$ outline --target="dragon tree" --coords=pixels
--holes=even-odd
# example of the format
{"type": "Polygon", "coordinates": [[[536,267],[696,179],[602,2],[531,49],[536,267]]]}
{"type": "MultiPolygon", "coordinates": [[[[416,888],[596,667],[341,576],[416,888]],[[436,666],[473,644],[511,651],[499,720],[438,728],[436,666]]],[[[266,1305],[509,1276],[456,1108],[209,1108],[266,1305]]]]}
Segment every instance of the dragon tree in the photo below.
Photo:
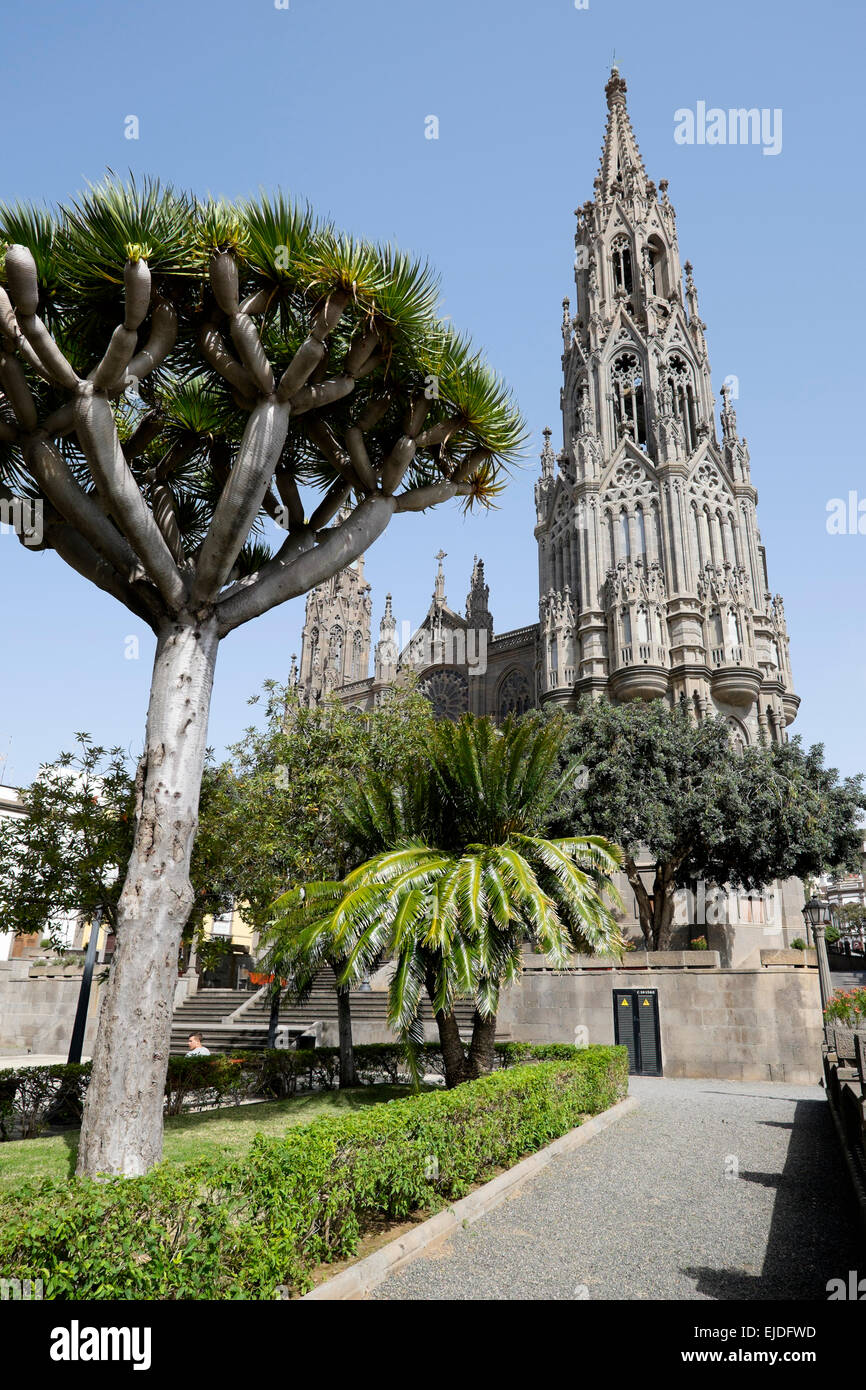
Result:
{"type": "Polygon", "coordinates": [[[398,251],[349,237],[281,195],[233,204],[207,202],[153,181],[123,183],[111,176],[64,207],[0,206],[0,501],[10,515],[40,519],[19,531],[28,550],[52,549],[77,573],[114,597],[154,631],[156,646],[143,752],[138,766],[134,844],[117,910],[118,944],[105,995],[83,1121],[78,1167],[80,1174],[142,1174],[161,1158],[163,1097],[180,939],[193,900],[189,877],[218,644],[236,629],[336,574],[372,544],[397,513],[417,512],[457,497],[467,506],[489,504],[522,444],[523,424],[507,390],[472,347],[437,314],[437,286],[427,265],[398,251]]]}

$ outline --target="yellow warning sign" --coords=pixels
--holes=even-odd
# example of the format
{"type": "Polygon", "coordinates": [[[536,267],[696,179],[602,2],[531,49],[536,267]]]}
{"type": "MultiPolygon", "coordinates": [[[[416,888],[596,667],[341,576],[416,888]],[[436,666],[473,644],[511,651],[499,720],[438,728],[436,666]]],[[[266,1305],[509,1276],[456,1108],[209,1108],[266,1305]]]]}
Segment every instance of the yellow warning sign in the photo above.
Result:
{"type": "Polygon", "coordinates": [[[629,1001],[626,997],[621,1000],[621,1007],[629,1007],[629,1001]]]}
{"type": "Polygon", "coordinates": [[[649,1006],[650,1002],[648,999],[644,999],[643,1002],[643,1006],[645,1007],[649,1006]]]}

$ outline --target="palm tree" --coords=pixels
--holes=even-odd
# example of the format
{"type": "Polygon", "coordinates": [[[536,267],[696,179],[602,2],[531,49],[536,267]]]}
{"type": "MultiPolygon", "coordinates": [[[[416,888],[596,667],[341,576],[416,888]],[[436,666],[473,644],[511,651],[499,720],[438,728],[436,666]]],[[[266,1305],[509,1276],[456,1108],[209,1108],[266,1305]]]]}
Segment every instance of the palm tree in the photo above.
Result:
{"type": "Polygon", "coordinates": [[[374,774],[364,779],[348,797],[344,816],[361,842],[382,847],[339,882],[320,883],[290,892],[278,901],[274,928],[298,959],[314,959],[326,949],[345,956],[344,980],[360,977],[384,956],[396,963],[389,990],[389,1022],[409,1044],[420,1039],[420,1003],[426,992],[436,1019],[449,1087],[492,1068],[500,989],[520,976],[522,946],[528,940],[556,966],[565,966],[572,950],[618,952],[622,939],[609,903],[619,903],[611,877],[622,861],[619,850],[597,835],[548,838],[539,833],[545,812],[574,768],[554,775],[563,733],[558,723],[509,720],[498,730],[489,719],[466,716],[457,724],[440,723],[431,745],[429,764],[410,781],[388,787],[374,774]],[[458,996],[475,999],[472,1036],[467,1053],[453,1010],[458,996]]]}

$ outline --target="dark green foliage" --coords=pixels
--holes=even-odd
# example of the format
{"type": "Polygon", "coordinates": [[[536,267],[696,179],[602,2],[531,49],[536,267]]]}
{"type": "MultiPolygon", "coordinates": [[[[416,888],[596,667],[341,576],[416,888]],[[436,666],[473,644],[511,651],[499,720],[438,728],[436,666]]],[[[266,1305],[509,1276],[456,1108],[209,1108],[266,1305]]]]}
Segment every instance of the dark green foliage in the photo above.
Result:
{"type": "MultiPolygon", "coordinates": [[[[117,928],[117,905],[133,844],[135,801],[135,768],[122,748],[103,749],[86,733],[76,734],[76,752],[61,752],[20,795],[28,814],[0,820],[0,920],[4,929],[17,935],[41,932],[62,950],[57,925],[79,912],[87,922],[98,909],[110,930],[117,928]],[[27,883],[27,892],[21,892],[19,884],[27,883]]],[[[204,770],[200,806],[201,828],[194,847],[190,872],[196,899],[185,930],[188,939],[201,932],[204,917],[224,910],[232,900],[225,884],[229,869],[229,848],[214,824],[221,801],[221,772],[208,765],[204,770]]]]}
{"type": "Polygon", "coordinates": [[[728,724],[722,717],[696,722],[683,706],[671,711],[662,701],[621,705],[584,700],[573,715],[552,717],[564,721],[563,767],[569,758],[582,764],[582,775],[566,785],[551,820],[549,834],[592,832],[614,840],[625,851],[625,867],[636,896],[644,935],[652,947],[667,947],[675,890],[699,880],[760,890],[777,878],[802,877],[856,861],[860,839],[857,827],[866,804],[863,777],[840,779],[838,771],[824,766],[822,745],[806,750],[797,736],[784,745],[749,747],[740,755],[731,748],[728,724]],[[651,890],[641,882],[635,863],[641,846],[647,846],[656,874],[651,890]]]}
{"type": "Polygon", "coordinates": [[[46,1180],[0,1198],[0,1265],[6,1278],[43,1278],[47,1299],[273,1299],[280,1289],[304,1292],[316,1265],[353,1256],[363,1232],[382,1219],[401,1220],[414,1211],[436,1210],[576,1126],[582,1118],[608,1108],[627,1093],[627,1057],[623,1048],[597,1047],[569,1051],[569,1058],[501,1070],[452,1091],[428,1093],[294,1128],[281,1140],[258,1137],[242,1160],[159,1166],[144,1178],[46,1180]]]}
{"type": "Polygon", "coordinates": [[[79,1124],[81,1118],[84,1096],[90,1076],[90,1063],[80,1064],[59,1064],[8,1069],[0,1072],[0,1134],[4,1139],[10,1137],[10,1121],[16,1122],[20,1132],[17,1137],[26,1139],[37,1135],[46,1122],[61,1124],[79,1124]]]}

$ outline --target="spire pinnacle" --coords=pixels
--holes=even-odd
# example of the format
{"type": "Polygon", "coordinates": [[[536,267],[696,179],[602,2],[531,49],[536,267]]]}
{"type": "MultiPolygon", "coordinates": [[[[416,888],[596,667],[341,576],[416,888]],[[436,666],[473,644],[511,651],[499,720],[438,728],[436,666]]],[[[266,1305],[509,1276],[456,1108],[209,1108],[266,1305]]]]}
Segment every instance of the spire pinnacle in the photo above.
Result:
{"type": "Polygon", "coordinates": [[[445,592],[445,579],[442,561],[447,557],[447,552],[440,548],[435,557],[438,562],[438,569],[436,577],[433,597],[434,603],[446,604],[447,600],[445,592]]]}
{"type": "Polygon", "coordinates": [[[552,432],[549,426],[543,429],[544,445],[540,456],[541,460],[542,476],[546,478],[553,478],[555,473],[555,457],[551,443],[551,438],[552,432]]]}
{"type": "Polygon", "coordinates": [[[598,179],[595,184],[597,196],[604,201],[616,197],[629,198],[647,196],[647,178],[627,111],[626,102],[627,85],[615,62],[605,89],[608,108],[608,118],[598,179]]]}

